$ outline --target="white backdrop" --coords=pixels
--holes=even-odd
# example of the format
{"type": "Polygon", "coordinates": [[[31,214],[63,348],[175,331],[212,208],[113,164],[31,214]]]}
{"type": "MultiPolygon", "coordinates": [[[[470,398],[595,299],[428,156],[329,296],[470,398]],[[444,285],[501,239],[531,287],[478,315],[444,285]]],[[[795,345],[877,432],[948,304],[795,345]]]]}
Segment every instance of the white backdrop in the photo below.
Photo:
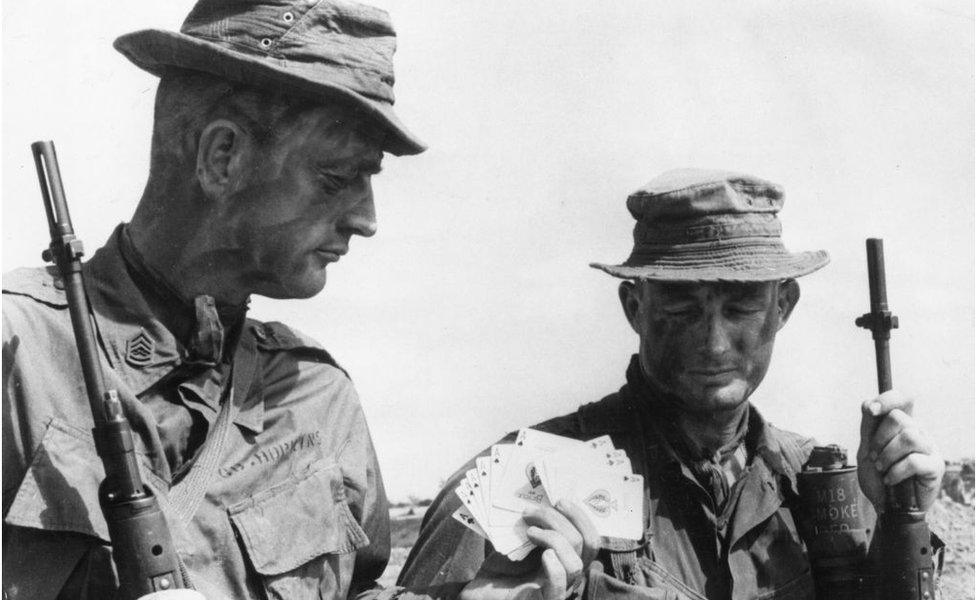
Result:
{"type": "MultiPolygon", "coordinates": [[[[390,1],[381,3],[390,10],[400,35],[397,63],[397,111],[431,148],[418,158],[389,158],[375,182],[380,226],[377,237],[353,240],[352,253],[331,268],[326,292],[308,301],[254,301],[253,315],[290,323],[319,339],[352,374],[361,393],[391,497],[430,496],[453,469],[508,430],[571,410],[618,388],[635,341],[617,306],[615,280],[587,267],[588,262],[622,260],[629,252],[632,223],[624,207],[625,195],[665,169],[692,165],[739,170],[777,181],[788,191],[783,216],[787,244],[795,250],[827,248],[832,265],[802,281],[803,299],[780,339],[771,372],[753,399],[774,424],[855,448],[859,402],[874,393],[873,349],[869,333],[852,325],[868,307],[863,238],[885,238],[890,304],[903,323],[892,341],[895,386],[917,395],[919,417],[949,456],[972,456],[974,443],[973,4],[965,1],[630,2],[390,1]]],[[[154,81],[111,49],[115,36],[142,27],[178,28],[191,2],[56,1],[3,3],[2,270],[37,262],[47,234],[28,145],[41,137],[56,140],[77,232],[92,250],[101,244],[116,223],[128,219],[145,183],[154,81]]]]}

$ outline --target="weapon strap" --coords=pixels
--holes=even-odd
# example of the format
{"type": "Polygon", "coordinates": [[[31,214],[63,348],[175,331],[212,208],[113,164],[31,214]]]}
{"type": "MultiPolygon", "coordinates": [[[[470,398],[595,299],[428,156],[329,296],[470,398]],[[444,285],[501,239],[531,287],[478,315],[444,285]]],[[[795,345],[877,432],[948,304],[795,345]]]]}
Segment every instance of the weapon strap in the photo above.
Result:
{"type": "Polygon", "coordinates": [[[232,370],[232,384],[227,391],[211,433],[202,447],[194,465],[184,479],[172,489],[169,498],[175,514],[185,523],[190,523],[197,511],[217,468],[234,418],[238,411],[238,404],[243,402],[247,397],[257,362],[257,350],[250,337],[245,335],[241,340],[239,348],[235,355],[232,370]]]}

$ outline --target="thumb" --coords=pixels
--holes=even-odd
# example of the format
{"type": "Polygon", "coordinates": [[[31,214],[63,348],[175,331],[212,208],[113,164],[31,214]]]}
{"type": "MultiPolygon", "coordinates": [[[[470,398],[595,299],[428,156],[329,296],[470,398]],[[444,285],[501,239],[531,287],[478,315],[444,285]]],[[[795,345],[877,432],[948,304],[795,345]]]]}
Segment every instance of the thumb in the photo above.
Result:
{"type": "Polygon", "coordinates": [[[870,442],[877,427],[878,420],[877,411],[879,410],[877,402],[873,399],[864,402],[861,407],[860,440],[857,455],[858,464],[867,462],[867,457],[870,447],[870,442]]]}
{"type": "Polygon", "coordinates": [[[544,551],[541,556],[542,568],[542,595],[545,600],[561,600],[565,595],[567,587],[567,574],[555,551],[550,548],[544,551]]]}

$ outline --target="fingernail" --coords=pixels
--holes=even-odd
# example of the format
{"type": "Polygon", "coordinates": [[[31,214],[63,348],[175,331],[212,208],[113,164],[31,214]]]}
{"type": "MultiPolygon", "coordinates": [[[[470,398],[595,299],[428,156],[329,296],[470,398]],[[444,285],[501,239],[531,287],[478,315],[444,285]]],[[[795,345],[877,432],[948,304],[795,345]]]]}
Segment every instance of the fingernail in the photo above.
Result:
{"type": "Polygon", "coordinates": [[[874,416],[878,416],[881,412],[882,406],[880,402],[875,401],[869,405],[869,409],[870,413],[874,416]]]}
{"type": "Polygon", "coordinates": [[[880,471],[879,472],[883,470],[882,463],[881,465],[880,461],[876,461],[875,464],[876,470],[880,471]]]}

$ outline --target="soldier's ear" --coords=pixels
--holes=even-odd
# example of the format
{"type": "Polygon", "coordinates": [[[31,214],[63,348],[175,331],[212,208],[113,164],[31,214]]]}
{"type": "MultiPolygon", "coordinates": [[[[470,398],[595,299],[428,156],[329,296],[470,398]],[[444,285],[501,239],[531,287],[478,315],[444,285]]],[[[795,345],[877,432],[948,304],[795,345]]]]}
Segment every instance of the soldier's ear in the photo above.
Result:
{"type": "Polygon", "coordinates": [[[800,297],[800,288],[798,282],[794,279],[789,279],[778,282],[777,299],[777,306],[779,321],[777,331],[784,326],[789,318],[800,297]]]}
{"type": "Polygon", "coordinates": [[[206,197],[211,200],[222,198],[232,189],[243,170],[245,154],[250,144],[250,137],[238,124],[226,119],[218,119],[209,123],[202,131],[198,145],[196,165],[196,177],[206,197]]]}
{"type": "Polygon", "coordinates": [[[618,294],[626,318],[634,331],[640,335],[641,331],[638,326],[640,321],[638,317],[640,310],[641,294],[640,283],[629,280],[625,280],[618,286],[618,294]]]}

